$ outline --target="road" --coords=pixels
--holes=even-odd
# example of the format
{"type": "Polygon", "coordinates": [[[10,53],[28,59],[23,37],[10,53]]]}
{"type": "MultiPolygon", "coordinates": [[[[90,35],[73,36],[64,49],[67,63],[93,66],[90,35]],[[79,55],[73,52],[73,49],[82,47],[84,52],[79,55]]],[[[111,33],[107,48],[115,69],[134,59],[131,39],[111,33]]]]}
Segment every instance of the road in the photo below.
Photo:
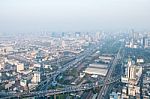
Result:
{"type": "Polygon", "coordinates": [[[115,68],[118,60],[119,59],[121,58],[120,53],[120,52],[122,48],[122,45],[119,49],[119,50],[115,58],[114,59],[112,64],[108,72],[107,73],[106,78],[105,76],[104,84],[101,89],[97,97],[97,99],[105,99],[105,95],[106,95],[109,89],[109,85],[107,83],[109,82],[109,78],[110,79],[115,68]]]}
{"type": "MultiPolygon", "coordinates": [[[[17,93],[12,93],[8,92],[10,93],[1,92],[0,95],[0,96],[4,95],[2,96],[6,96],[1,98],[2,99],[8,99],[15,98],[20,97],[18,98],[29,97],[36,97],[34,96],[38,97],[42,97],[54,95],[58,94],[62,94],[66,93],[75,92],[87,90],[94,88],[100,87],[103,86],[104,83],[89,83],[87,84],[83,84],[79,86],[68,86],[64,88],[51,90],[40,91],[30,92],[25,92],[19,93],[21,92],[17,93]]],[[[113,84],[111,83],[118,82],[119,78],[118,80],[118,77],[114,77],[116,78],[112,78],[112,80],[108,80],[110,81],[106,83],[106,85],[113,84]]]]}
{"type": "Polygon", "coordinates": [[[80,62],[85,58],[92,54],[93,53],[97,50],[98,50],[97,47],[99,45],[94,45],[92,46],[86,50],[82,53],[77,56],[76,56],[75,60],[72,60],[72,61],[68,63],[63,66],[61,67],[63,68],[60,68],[55,72],[50,76],[52,77],[50,77],[44,81],[40,83],[42,84],[38,85],[41,87],[38,89],[43,90],[47,90],[52,80],[53,81],[54,80],[55,82],[55,78],[60,74],[64,72],[68,69],[75,66],[76,64],[80,62]],[[40,86],[41,85],[43,86],[40,86]]]}

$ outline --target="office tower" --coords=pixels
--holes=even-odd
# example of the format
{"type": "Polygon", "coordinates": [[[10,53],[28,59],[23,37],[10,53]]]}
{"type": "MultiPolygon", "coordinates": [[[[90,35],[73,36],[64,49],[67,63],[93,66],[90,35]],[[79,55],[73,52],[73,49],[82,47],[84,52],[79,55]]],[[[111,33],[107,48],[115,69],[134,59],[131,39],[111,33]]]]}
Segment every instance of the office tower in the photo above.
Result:
{"type": "Polygon", "coordinates": [[[145,48],[150,48],[150,38],[144,38],[144,45],[143,43],[144,47],[145,48]]]}
{"type": "Polygon", "coordinates": [[[31,81],[33,83],[37,83],[41,81],[40,74],[40,72],[34,72],[33,75],[33,77],[31,81]]]}
{"type": "Polygon", "coordinates": [[[129,74],[129,79],[135,79],[136,77],[136,67],[135,66],[131,66],[129,69],[130,74],[129,72],[130,76],[129,74]]]}
{"type": "Polygon", "coordinates": [[[136,73],[136,68],[133,64],[132,66],[132,61],[129,57],[128,63],[127,67],[128,65],[127,70],[128,70],[127,75],[128,79],[135,79],[136,73]]]}
{"type": "Polygon", "coordinates": [[[130,68],[132,64],[132,62],[130,58],[128,60],[128,66],[127,64],[128,68],[127,66],[128,73],[127,71],[127,77],[130,78],[130,68]]]}

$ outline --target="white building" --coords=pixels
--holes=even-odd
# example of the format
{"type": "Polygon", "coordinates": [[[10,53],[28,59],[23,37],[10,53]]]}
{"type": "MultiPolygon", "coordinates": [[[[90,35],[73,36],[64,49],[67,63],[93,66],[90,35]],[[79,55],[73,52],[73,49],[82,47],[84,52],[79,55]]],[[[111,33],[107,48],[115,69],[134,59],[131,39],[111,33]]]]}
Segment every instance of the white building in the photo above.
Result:
{"type": "Polygon", "coordinates": [[[114,58],[110,56],[99,56],[99,59],[104,60],[112,60],[114,58]]]}
{"type": "Polygon", "coordinates": [[[84,72],[88,74],[92,74],[97,75],[106,76],[108,69],[103,69],[91,68],[87,68],[84,72]]]}
{"type": "Polygon", "coordinates": [[[107,70],[108,66],[109,65],[99,64],[89,64],[89,67],[85,69],[85,71],[84,72],[88,74],[91,74],[94,75],[92,74],[97,75],[106,76],[108,69],[107,70]]]}
{"type": "Polygon", "coordinates": [[[24,64],[22,63],[18,63],[17,66],[17,72],[20,72],[24,70],[24,64]]]}
{"type": "Polygon", "coordinates": [[[1,71],[4,67],[5,66],[3,61],[0,61],[0,69],[1,71]]]}
{"type": "Polygon", "coordinates": [[[89,64],[89,68],[96,68],[107,69],[108,67],[108,65],[104,64],[89,64]]]}
{"type": "Polygon", "coordinates": [[[121,77],[121,82],[124,83],[128,83],[128,78],[126,77],[121,77]]]}
{"type": "Polygon", "coordinates": [[[6,62],[12,65],[16,65],[20,63],[19,62],[18,60],[10,59],[8,60],[6,60],[6,62]]]}
{"type": "Polygon", "coordinates": [[[37,83],[41,81],[40,74],[40,72],[34,72],[31,82],[33,83],[37,83]]]}
{"type": "Polygon", "coordinates": [[[140,87],[136,86],[129,85],[128,88],[128,95],[135,96],[137,96],[135,95],[140,93],[140,87]]]}
{"type": "Polygon", "coordinates": [[[13,47],[10,45],[1,45],[0,48],[0,54],[4,54],[3,55],[8,53],[12,51],[13,51],[13,47]]]}
{"type": "Polygon", "coordinates": [[[129,70],[130,72],[129,79],[136,79],[136,67],[135,66],[131,66],[129,69],[131,70],[129,70]]]}
{"type": "Polygon", "coordinates": [[[22,80],[24,79],[20,80],[20,85],[24,87],[27,86],[27,80],[22,80]]]}
{"type": "Polygon", "coordinates": [[[5,89],[9,89],[14,83],[15,85],[15,81],[10,81],[9,83],[5,85],[5,89]]]}
{"type": "Polygon", "coordinates": [[[140,58],[138,58],[137,61],[137,63],[144,63],[144,59],[140,58]]]}
{"type": "Polygon", "coordinates": [[[29,83],[28,86],[30,90],[34,88],[39,84],[35,83],[29,83]]]}

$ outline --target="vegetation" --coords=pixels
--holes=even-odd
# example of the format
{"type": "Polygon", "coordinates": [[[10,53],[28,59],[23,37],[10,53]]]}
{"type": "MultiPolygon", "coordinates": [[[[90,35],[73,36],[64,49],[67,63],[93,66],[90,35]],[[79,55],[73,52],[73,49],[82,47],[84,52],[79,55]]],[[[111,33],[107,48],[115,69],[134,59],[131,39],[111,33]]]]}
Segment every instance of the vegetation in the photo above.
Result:
{"type": "Polygon", "coordinates": [[[78,77],[78,72],[76,68],[72,68],[74,69],[68,70],[67,71],[63,73],[61,78],[58,77],[57,80],[59,83],[64,84],[70,84],[74,79],[78,77]]]}
{"type": "Polygon", "coordinates": [[[137,58],[143,58],[145,62],[146,63],[150,63],[150,52],[146,51],[143,49],[132,49],[126,48],[125,51],[125,57],[128,58],[130,56],[135,62],[137,58]]]}
{"type": "Polygon", "coordinates": [[[116,54],[118,51],[121,44],[121,43],[113,39],[111,39],[107,41],[105,42],[107,43],[103,44],[101,51],[100,49],[101,53],[113,54],[116,54]]]}

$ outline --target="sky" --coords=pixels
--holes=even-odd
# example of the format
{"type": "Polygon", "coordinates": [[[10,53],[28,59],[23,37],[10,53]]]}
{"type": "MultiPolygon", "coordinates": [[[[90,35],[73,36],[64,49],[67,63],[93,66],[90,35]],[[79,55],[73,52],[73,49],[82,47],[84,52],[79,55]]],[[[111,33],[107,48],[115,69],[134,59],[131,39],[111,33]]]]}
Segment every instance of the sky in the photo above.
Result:
{"type": "Polygon", "coordinates": [[[150,31],[150,0],[0,0],[0,33],[21,33],[32,32],[53,31],[97,31],[101,30],[108,31],[118,31],[122,30],[134,29],[138,31],[150,31]]]}

